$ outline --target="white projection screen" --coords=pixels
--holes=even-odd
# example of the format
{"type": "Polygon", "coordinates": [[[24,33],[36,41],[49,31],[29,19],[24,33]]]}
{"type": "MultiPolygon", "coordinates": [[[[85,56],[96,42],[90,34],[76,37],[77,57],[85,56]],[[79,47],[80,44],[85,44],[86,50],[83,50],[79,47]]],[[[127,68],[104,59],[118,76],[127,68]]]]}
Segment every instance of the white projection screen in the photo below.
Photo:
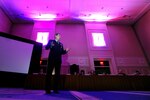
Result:
{"type": "Polygon", "coordinates": [[[0,36],[0,71],[9,72],[20,73],[27,74],[29,70],[30,63],[33,49],[34,44],[32,44],[20,41],[14,40],[9,38],[3,37],[0,36]]]}

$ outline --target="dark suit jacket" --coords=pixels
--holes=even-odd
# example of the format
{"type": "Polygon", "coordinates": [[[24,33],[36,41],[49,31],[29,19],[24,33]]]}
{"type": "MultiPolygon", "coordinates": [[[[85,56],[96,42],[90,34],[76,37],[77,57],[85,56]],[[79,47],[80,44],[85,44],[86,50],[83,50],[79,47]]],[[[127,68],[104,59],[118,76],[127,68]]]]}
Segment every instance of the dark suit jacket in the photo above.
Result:
{"type": "Polygon", "coordinates": [[[57,42],[54,40],[49,40],[49,41],[45,48],[46,48],[46,50],[50,49],[49,58],[48,60],[50,61],[54,61],[62,63],[61,62],[61,57],[62,55],[67,53],[65,49],[64,51],[63,44],[61,42],[57,42]]]}

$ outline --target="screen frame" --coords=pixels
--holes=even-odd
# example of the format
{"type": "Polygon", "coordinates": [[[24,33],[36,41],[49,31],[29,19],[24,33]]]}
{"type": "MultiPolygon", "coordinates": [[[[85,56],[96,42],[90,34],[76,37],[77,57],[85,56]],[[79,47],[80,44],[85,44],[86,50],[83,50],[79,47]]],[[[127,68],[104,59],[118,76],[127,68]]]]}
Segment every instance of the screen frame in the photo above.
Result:
{"type": "MultiPolygon", "coordinates": [[[[8,33],[0,32],[0,36],[3,37],[11,39],[18,41],[27,43],[32,44],[33,44],[33,49],[30,62],[29,69],[27,74],[38,73],[40,69],[40,62],[42,50],[42,43],[39,43],[35,41],[31,40],[16,36],[9,34],[8,33]]],[[[8,73],[17,73],[15,72],[5,72],[8,73]]],[[[0,71],[0,72],[4,72],[5,71],[0,71]]],[[[24,73],[19,73],[22,74],[26,74],[24,73]]]]}

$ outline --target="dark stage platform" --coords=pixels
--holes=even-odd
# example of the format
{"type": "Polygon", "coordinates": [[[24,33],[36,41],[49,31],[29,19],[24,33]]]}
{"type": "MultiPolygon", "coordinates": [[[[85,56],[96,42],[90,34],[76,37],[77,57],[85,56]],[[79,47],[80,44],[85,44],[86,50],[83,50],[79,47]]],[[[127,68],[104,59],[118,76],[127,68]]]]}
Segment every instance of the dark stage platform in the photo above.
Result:
{"type": "MultiPolygon", "coordinates": [[[[90,90],[94,91],[105,90],[111,90],[115,91],[124,90],[135,90],[146,91],[150,90],[150,77],[148,76],[121,76],[103,75],[104,76],[92,75],[83,76],[75,75],[61,75],[61,79],[59,88],[62,90],[90,90]]],[[[25,88],[32,89],[44,89],[45,79],[45,75],[28,75],[25,84],[25,88]]]]}

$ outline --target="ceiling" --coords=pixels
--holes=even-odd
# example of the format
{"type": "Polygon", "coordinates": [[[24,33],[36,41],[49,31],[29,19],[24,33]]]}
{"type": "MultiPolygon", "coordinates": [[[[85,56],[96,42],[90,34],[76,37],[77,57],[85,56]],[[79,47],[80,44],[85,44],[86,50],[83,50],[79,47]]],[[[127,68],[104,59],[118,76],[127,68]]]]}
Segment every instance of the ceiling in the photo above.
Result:
{"type": "Polygon", "coordinates": [[[113,23],[128,24],[132,24],[137,21],[140,17],[150,9],[150,0],[0,0],[0,8],[3,10],[13,23],[19,23],[32,22],[36,20],[46,21],[55,20],[53,21],[64,22],[104,22],[113,23]]]}

